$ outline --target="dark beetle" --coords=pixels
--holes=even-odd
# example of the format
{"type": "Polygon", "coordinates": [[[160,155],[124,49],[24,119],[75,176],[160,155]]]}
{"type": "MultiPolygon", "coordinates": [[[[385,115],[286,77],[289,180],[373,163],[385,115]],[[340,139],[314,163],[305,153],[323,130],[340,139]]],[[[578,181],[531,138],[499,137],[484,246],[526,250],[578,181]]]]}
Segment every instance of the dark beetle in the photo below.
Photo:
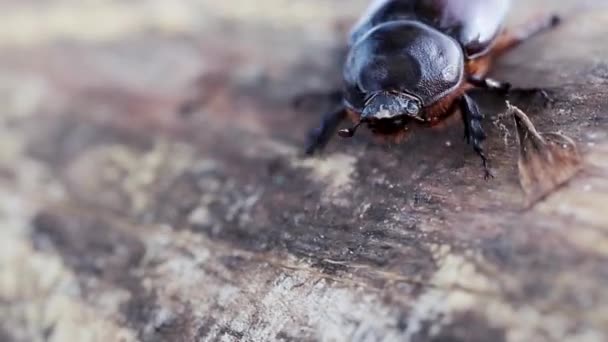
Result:
{"type": "Polygon", "coordinates": [[[506,51],[545,29],[555,26],[559,19],[554,16],[543,18],[512,32],[503,29],[503,22],[510,6],[510,0],[376,0],[350,33],[349,50],[343,70],[343,86],[341,104],[336,110],[325,115],[320,127],[311,132],[307,153],[311,154],[324,147],[334,134],[338,126],[346,117],[350,117],[356,124],[353,128],[339,131],[341,137],[352,137],[359,126],[365,124],[373,133],[390,141],[401,141],[411,128],[417,126],[433,126],[460,109],[465,128],[465,137],[482,159],[486,177],[491,176],[482,146],[485,136],[481,123],[483,117],[474,101],[467,93],[474,88],[483,88],[507,93],[511,86],[507,83],[499,82],[485,77],[492,61],[506,51]]]}

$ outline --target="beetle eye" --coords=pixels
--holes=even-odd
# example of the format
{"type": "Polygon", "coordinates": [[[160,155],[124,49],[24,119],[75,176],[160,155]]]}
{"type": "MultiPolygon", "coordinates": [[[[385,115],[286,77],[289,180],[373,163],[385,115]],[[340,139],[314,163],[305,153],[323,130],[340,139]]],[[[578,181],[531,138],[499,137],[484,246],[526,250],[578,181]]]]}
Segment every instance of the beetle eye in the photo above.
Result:
{"type": "Polygon", "coordinates": [[[420,107],[416,101],[408,101],[408,103],[406,107],[406,111],[410,114],[415,115],[419,113],[420,109],[420,107]]]}

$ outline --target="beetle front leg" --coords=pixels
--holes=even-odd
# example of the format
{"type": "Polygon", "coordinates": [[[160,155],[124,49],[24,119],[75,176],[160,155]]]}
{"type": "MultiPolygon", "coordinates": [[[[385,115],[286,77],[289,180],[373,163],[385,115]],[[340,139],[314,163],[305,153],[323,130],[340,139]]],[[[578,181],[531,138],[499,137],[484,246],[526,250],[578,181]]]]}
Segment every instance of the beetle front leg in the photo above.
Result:
{"type": "Polygon", "coordinates": [[[460,108],[465,130],[465,138],[467,142],[472,145],[474,150],[481,158],[485,174],[484,175],[484,179],[494,178],[488,166],[488,159],[484,153],[482,143],[486,139],[486,135],[481,124],[484,117],[479,110],[478,106],[469,95],[465,94],[460,100],[460,108]]]}
{"type": "Polygon", "coordinates": [[[502,94],[506,94],[510,91],[512,86],[511,83],[498,81],[491,78],[485,78],[474,76],[468,77],[468,82],[472,85],[476,87],[498,92],[502,94]]]}
{"type": "Polygon", "coordinates": [[[343,106],[335,110],[324,115],[321,123],[319,127],[312,130],[309,133],[308,139],[305,152],[307,155],[311,155],[318,151],[323,149],[335,134],[340,123],[347,117],[347,109],[343,106]]]}
{"type": "Polygon", "coordinates": [[[503,82],[490,78],[482,78],[474,76],[468,77],[468,83],[477,88],[483,89],[495,92],[501,95],[515,95],[524,97],[528,97],[540,95],[544,100],[547,105],[554,101],[545,89],[539,88],[515,88],[508,82],[503,82]]]}

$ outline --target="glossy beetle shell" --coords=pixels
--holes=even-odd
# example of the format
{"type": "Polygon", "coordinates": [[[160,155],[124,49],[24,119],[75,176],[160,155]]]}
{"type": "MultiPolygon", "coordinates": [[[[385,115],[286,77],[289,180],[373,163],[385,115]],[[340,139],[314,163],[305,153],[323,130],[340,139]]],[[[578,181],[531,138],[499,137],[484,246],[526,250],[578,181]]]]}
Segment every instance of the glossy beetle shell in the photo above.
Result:
{"type": "Polygon", "coordinates": [[[400,20],[410,20],[425,23],[450,36],[457,40],[462,46],[469,58],[474,58],[487,52],[502,29],[504,20],[510,6],[511,0],[375,0],[366,13],[352,31],[350,43],[354,44],[364,35],[377,25],[391,21],[400,20]]]}
{"type": "Polygon", "coordinates": [[[358,40],[351,48],[345,65],[344,76],[347,103],[352,107],[361,110],[365,105],[365,95],[386,90],[401,91],[417,97],[423,105],[432,104],[459,86],[464,73],[464,58],[462,49],[454,39],[421,23],[407,20],[389,22],[376,26],[358,40]]]}

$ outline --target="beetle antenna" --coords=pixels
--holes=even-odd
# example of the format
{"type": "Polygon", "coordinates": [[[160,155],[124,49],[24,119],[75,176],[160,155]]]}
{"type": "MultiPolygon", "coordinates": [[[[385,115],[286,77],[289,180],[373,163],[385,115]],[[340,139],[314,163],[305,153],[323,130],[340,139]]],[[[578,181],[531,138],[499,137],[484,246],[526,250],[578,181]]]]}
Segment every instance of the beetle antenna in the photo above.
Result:
{"type": "Polygon", "coordinates": [[[367,122],[367,120],[363,119],[361,119],[356,125],[351,128],[345,129],[340,130],[338,133],[339,136],[343,138],[352,138],[355,134],[357,130],[363,123],[367,122]]]}

